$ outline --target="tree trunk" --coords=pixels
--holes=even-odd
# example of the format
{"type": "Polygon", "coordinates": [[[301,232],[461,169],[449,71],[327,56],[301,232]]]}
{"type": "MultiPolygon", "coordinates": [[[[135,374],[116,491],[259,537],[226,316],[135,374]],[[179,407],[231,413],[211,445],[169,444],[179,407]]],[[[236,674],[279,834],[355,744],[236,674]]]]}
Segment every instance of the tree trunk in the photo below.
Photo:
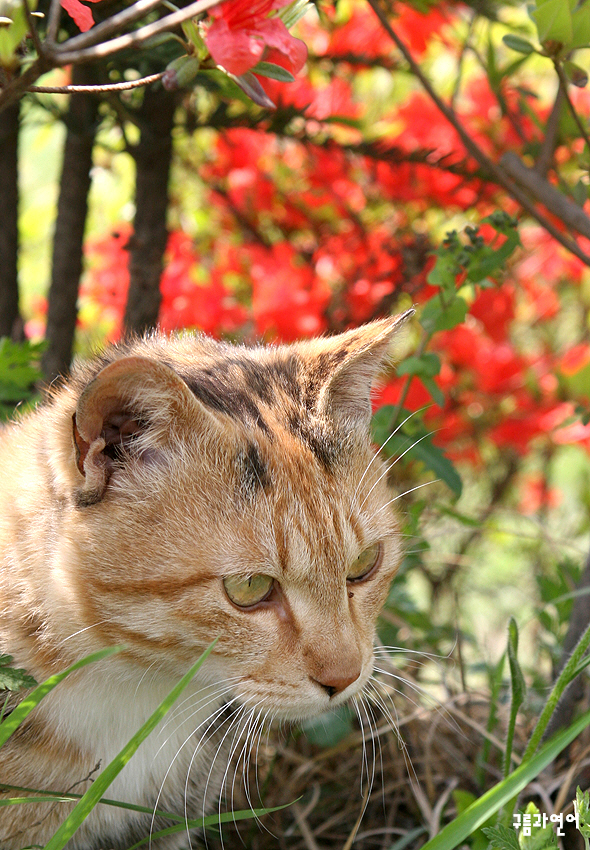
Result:
{"type": "MultiPolygon", "coordinates": [[[[92,156],[97,119],[98,101],[95,96],[83,93],[73,93],[70,97],[68,114],[66,118],[67,129],[53,248],[52,276],[48,302],[46,338],[48,345],[43,358],[43,368],[46,379],[50,381],[59,375],[68,372],[72,356],[74,336],[77,318],[77,303],[79,283],[83,265],[83,242],[91,178],[92,156]]],[[[92,69],[86,65],[74,66],[71,82],[78,85],[94,83],[92,69]]]]}
{"type": "Polygon", "coordinates": [[[168,184],[172,152],[172,130],[176,101],[173,95],[163,90],[154,90],[147,88],[138,116],[141,132],[140,140],[134,152],[136,164],[136,209],[133,235],[130,241],[130,284],[124,322],[126,331],[140,334],[156,326],[161,301],[160,282],[168,233],[166,223],[168,200],[168,184]]]}
{"type": "Polygon", "coordinates": [[[0,114],[0,206],[2,222],[0,229],[0,337],[7,336],[17,341],[23,338],[23,325],[19,310],[17,261],[18,249],[18,155],[19,103],[15,103],[0,114]]]}

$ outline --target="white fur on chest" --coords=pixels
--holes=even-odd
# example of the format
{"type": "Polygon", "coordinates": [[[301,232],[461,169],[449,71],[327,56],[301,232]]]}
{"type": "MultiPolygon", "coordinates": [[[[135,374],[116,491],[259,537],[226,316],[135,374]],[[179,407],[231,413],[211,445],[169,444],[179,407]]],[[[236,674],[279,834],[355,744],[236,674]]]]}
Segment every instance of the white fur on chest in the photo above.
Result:
{"type": "MultiPolygon", "coordinates": [[[[221,755],[212,770],[215,749],[207,745],[217,729],[216,716],[222,704],[219,688],[194,680],[180,696],[164,718],[142,743],[105,793],[106,798],[181,814],[185,812],[185,794],[192,788],[192,809],[195,805],[194,792],[195,782],[201,793],[206,792],[208,806],[214,805],[218,792],[219,776],[223,774],[224,760],[221,755]]],[[[175,684],[173,679],[148,674],[124,678],[113,675],[106,679],[100,676],[68,684],[59,696],[48,705],[50,718],[58,736],[78,746],[88,757],[88,772],[94,780],[148,719],[175,684]],[[92,772],[100,761],[100,771],[92,772]]],[[[103,832],[122,831],[138,816],[122,809],[100,804],[92,813],[71,844],[72,848],[89,846],[88,841],[103,832]]],[[[198,817],[204,807],[198,799],[198,810],[188,813],[198,817]]],[[[174,846],[170,841],[165,847],[174,846]]]]}

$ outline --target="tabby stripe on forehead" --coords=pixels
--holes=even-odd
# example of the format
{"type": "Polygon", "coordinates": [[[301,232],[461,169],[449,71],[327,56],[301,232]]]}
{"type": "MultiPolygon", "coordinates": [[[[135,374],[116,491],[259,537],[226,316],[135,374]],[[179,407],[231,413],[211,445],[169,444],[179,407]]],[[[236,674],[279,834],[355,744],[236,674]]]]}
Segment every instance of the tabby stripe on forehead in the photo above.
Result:
{"type": "Polygon", "coordinates": [[[198,400],[212,411],[224,414],[245,424],[257,426],[269,436],[271,432],[258,406],[250,394],[244,389],[234,386],[230,386],[212,370],[207,370],[191,376],[180,375],[198,400]]]}
{"type": "Polygon", "coordinates": [[[257,446],[253,443],[249,443],[246,451],[239,452],[237,456],[237,462],[239,473],[239,485],[240,493],[248,499],[253,498],[260,489],[266,490],[271,485],[271,478],[267,467],[259,452],[257,446]]]}

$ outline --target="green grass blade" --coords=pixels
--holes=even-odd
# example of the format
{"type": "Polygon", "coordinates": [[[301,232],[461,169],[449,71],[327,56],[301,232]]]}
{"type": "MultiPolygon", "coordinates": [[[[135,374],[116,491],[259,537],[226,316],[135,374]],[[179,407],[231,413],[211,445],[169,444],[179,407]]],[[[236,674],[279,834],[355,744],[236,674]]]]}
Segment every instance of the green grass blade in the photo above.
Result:
{"type": "Polygon", "coordinates": [[[420,850],[453,850],[503,806],[514,797],[546,767],[590,724],[590,710],[582,715],[567,729],[560,732],[544,745],[540,749],[531,759],[513,771],[508,778],[500,782],[467,808],[463,813],[442,829],[440,833],[424,845],[420,850]]]}
{"type": "Polygon", "coordinates": [[[511,706],[506,741],[506,748],[504,758],[504,768],[503,773],[505,778],[509,775],[512,758],[512,750],[514,734],[518,712],[524,700],[526,693],[526,687],[524,677],[517,658],[519,637],[517,624],[515,619],[510,617],[507,649],[511,681],[511,706]]]}
{"type": "MultiPolygon", "coordinates": [[[[63,793],[0,783],[0,793],[12,792],[25,793],[32,796],[7,798],[7,800],[0,800],[0,806],[9,805],[15,800],[21,803],[40,802],[78,802],[83,795],[69,792],[63,793]]],[[[100,804],[174,820],[185,823],[185,816],[147,807],[101,797],[100,804]]]]}
{"type": "Polygon", "coordinates": [[[183,824],[171,826],[153,833],[126,849],[128,850],[134,850],[156,839],[183,832],[189,829],[208,827],[213,827],[219,824],[258,817],[286,808],[293,803],[289,803],[280,806],[269,808],[252,809],[233,811],[213,814],[197,819],[183,819],[183,824]]]}
{"type": "Polygon", "coordinates": [[[54,835],[46,845],[44,850],[61,850],[75,833],[88,815],[100,800],[106,790],[129,761],[141,744],[160,722],[185,688],[190,682],[215,645],[217,638],[205,651],[198,660],[182,678],[143,725],[104,770],[98,776],[54,835]]]}
{"type": "Polygon", "coordinates": [[[72,672],[89,664],[96,662],[121,651],[124,647],[111,647],[92,654],[75,663],[64,671],[49,678],[34,689],[10,714],[0,725],[0,747],[6,742],[30,713],[51,690],[72,672]]]}
{"type": "Polygon", "coordinates": [[[24,797],[20,798],[16,797],[0,800],[0,807],[3,807],[11,805],[17,805],[35,803],[37,804],[49,801],[54,803],[57,802],[67,802],[69,801],[67,796],[60,796],[56,795],[50,798],[45,796],[39,797],[24,797]]]}

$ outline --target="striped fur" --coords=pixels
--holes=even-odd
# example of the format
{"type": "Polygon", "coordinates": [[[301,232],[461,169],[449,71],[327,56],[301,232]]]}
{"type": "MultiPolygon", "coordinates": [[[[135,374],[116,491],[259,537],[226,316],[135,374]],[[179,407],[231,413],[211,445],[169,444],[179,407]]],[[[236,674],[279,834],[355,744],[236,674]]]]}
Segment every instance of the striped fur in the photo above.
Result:
{"type": "MultiPolygon", "coordinates": [[[[310,717],[343,702],[362,689],[372,672],[374,626],[400,558],[399,536],[382,463],[374,457],[368,430],[371,388],[402,318],[379,321],[339,336],[277,347],[234,347],[199,336],[151,337],[111,348],[93,362],[77,366],[71,378],[36,412],[5,428],[0,438],[0,648],[40,681],[98,648],[123,643],[126,652],[72,675],[53,691],[0,751],[0,783],[79,794],[120,749],[214,637],[219,639],[214,651],[162,729],[149,737],[109,789],[109,797],[144,806],[198,815],[219,795],[231,733],[221,745],[230,709],[292,720],[310,717]],[[238,608],[224,592],[223,577],[263,573],[274,578],[272,595],[251,609],[238,608]],[[347,585],[347,573],[360,552],[380,541],[381,562],[367,580],[347,585]]],[[[123,849],[150,831],[151,817],[100,805],[68,844],[70,850],[123,849]]],[[[69,803],[0,807],[0,850],[46,843],[70,808],[69,803]]],[[[171,850],[187,843],[184,835],[154,842],[153,847],[171,850]]]]}

